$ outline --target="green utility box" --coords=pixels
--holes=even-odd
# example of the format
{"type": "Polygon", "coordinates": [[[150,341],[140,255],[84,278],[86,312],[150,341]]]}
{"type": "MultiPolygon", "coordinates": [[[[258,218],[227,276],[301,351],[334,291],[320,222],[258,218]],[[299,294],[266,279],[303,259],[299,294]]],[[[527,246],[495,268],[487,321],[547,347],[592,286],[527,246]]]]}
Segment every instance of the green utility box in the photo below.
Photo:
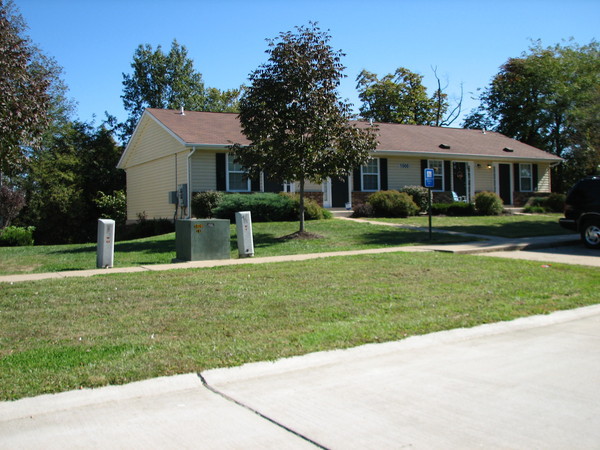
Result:
{"type": "Polygon", "coordinates": [[[185,219],[176,221],[176,259],[182,261],[211,260],[226,259],[230,259],[230,221],[222,219],[185,219]]]}

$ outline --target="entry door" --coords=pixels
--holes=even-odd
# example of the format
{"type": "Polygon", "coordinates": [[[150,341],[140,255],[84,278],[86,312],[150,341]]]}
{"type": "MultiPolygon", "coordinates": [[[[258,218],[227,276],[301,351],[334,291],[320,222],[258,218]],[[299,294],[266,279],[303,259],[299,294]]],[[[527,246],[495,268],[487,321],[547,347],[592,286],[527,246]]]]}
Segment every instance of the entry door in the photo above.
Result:
{"type": "Polygon", "coordinates": [[[459,197],[463,196],[468,199],[468,167],[467,163],[463,162],[453,162],[452,169],[453,189],[459,197]]]}
{"type": "Polygon", "coordinates": [[[508,205],[512,204],[511,187],[511,164],[498,164],[498,187],[499,195],[503,201],[504,205],[508,205]]]}
{"type": "Polygon", "coordinates": [[[346,176],[342,179],[334,178],[331,181],[331,187],[332,207],[337,208],[341,207],[345,207],[346,203],[349,202],[349,191],[348,176],[346,176]]]}

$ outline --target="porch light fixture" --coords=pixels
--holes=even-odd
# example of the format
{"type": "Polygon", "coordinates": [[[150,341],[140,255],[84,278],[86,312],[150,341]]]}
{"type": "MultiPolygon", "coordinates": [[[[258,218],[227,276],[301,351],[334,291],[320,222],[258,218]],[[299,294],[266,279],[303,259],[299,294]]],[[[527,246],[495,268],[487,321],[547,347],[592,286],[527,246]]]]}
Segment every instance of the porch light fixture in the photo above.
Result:
{"type": "Polygon", "coordinates": [[[487,166],[488,169],[491,169],[492,168],[492,164],[490,163],[488,163],[487,166]]]}

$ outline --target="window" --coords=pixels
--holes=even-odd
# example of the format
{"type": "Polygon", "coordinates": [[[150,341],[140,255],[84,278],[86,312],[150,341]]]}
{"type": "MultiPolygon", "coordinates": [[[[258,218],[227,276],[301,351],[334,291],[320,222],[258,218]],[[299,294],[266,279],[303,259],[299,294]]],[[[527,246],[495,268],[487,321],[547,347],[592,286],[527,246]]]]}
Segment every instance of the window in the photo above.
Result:
{"type": "Polygon", "coordinates": [[[444,162],[441,160],[428,160],[428,168],[434,169],[434,184],[433,191],[444,191],[444,162]]]}
{"type": "Polygon", "coordinates": [[[372,159],[367,162],[367,164],[361,167],[362,187],[362,191],[378,191],[380,186],[379,177],[379,159],[372,159]]]}
{"type": "Polygon", "coordinates": [[[246,172],[240,164],[233,162],[233,157],[227,154],[227,191],[238,192],[250,192],[250,181],[247,176],[246,172]]]}
{"type": "Polygon", "coordinates": [[[520,191],[525,192],[529,192],[533,190],[532,185],[533,187],[532,180],[532,164],[519,164],[520,191]]]}

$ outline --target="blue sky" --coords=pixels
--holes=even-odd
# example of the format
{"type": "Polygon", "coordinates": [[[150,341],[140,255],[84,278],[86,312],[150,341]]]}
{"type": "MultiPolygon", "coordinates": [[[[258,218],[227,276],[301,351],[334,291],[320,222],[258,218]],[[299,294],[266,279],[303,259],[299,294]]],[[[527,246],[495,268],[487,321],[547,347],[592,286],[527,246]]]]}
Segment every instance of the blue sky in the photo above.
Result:
{"type": "Polygon", "coordinates": [[[345,77],[340,90],[341,96],[354,104],[357,112],[359,104],[355,79],[363,68],[382,76],[401,66],[424,76],[424,82],[431,94],[436,84],[431,67],[436,67],[450,97],[459,97],[461,82],[464,89],[463,113],[478,105],[472,98],[478,88],[485,88],[500,66],[510,57],[516,57],[529,48],[531,40],[540,39],[545,47],[572,38],[581,45],[598,38],[600,1],[596,0],[478,0],[425,0],[327,1],[245,0],[14,0],[29,26],[29,34],[47,55],[53,56],[64,69],[64,79],[70,89],[70,95],[78,104],[77,115],[82,121],[103,120],[105,110],[123,121],[127,116],[122,105],[122,73],[130,73],[133,54],[139,44],[161,45],[167,52],[173,39],[186,46],[206,85],[223,89],[234,88],[247,82],[247,75],[267,59],[265,39],[316,20],[321,28],[330,32],[332,46],[344,52],[345,77]]]}

